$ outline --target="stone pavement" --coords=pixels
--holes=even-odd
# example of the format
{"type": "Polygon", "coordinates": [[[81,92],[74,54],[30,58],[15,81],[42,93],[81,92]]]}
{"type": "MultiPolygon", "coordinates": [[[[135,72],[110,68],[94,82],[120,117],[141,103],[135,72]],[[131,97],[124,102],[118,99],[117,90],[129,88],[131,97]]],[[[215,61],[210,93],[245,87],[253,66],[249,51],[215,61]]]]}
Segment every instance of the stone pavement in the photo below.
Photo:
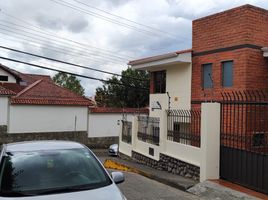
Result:
{"type": "Polygon", "coordinates": [[[211,181],[205,181],[201,183],[199,183],[193,187],[187,190],[188,192],[196,195],[202,199],[215,200],[256,200],[257,198],[247,195],[247,194],[236,191],[229,188],[224,187],[218,184],[211,181]]]}

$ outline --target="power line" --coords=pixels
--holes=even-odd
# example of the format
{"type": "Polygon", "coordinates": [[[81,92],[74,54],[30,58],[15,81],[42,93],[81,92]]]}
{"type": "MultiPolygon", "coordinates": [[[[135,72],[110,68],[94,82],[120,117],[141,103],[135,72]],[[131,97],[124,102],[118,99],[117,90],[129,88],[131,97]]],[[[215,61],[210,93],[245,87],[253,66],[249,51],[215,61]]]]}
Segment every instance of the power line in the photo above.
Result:
{"type": "Polygon", "coordinates": [[[116,15],[105,10],[103,10],[99,8],[93,6],[77,0],[73,0],[73,1],[83,5],[92,9],[94,9],[98,11],[106,14],[119,19],[122,20],[124,20],[137,25],[144,27],[148,29],[150,29],[154,31],[160,32],[173,38],[176,38],[176,36],[170,33],[153,27],[140,23],[137,22],[133,20],[131,20],[127,18],[117,15],[116,15]]]}
{"type": "Polygon", "coordinates": [[[116,76],[124,77],[129,78],[134,80],[145,81],[149,81],[147,80],[141,79],[133,77],[125,76],[118,74],[102,70],[94,69],[96,68],[87,67],[85,66],[72,63],[60,60],[47,57],[31,53],[24,51],[18,50],[16,49],[3,46],[0,45],[0,48],[23,54],[32,56],[48,60],[64,64],[74,66],[80,68],[86,69],[99,72],[108,74],[116,76]]]}
{"type": "MultiPolygon", "coordinates": [[[[38,35],[38,34],[27,31],[26,31],[23,29],[11,27],[9,25],[3,24],[0,23],[0,26],[7,27],[5,28],[13,29],[8,31],[15,33],[17,32],[14,32],[14,29],[21,32],[21,31],[27,34],[33,35],[41,38],[42,39],[46,39],[50,41],[52,40],[50,36],[49,37],[43,36],[38,35]]],[[[95,54],[90,54],[94,56],[106,57],[110,59],[118,60],[123,61],[127,61],[127,59],[116,55],[112,55],[104,54],[101,52],[95,52],[97,53],[101,53],[101,55],[95,54]]],[[[80,45],[72,44],[72,49],[73,47],[74,49],[73,45],[74,46],[77,48],[84,49],[82,50],[88,51],[88,49],[80,45]]],[[[33,30],[33,31],[46,35],[50,35],[55,38],[56,36],[49,34],[43,33],[39,31],[33,30]]],[[[59,41],[56,37],[56,40],[52,41],[60,44],[63,42],[59,41]]],[[[28,30],[30,28],[25,27],[24,28],[28,30]]],[[[18,34],[21,35],[21,33],[18,34]]],[[[16,25],[19,26],[21,25],[16,25]]]]}
{"type": "MultiPolygon", "coordinates": [[[[73,40],[62,36],[56,36],[62,40],[64,40],[70,42],[74,44],[77,44],[84,47],[85,45],[88,48],[92,48],[102,52],[103,53],[110,54],[114,56],[115,54],[120,55],[124,58],[127,57],[129,58],[127,59],[133,59],[133,58],[124,54],[122,54],[112,51],[105,49],[104,49],[87,44],[83,44],[79,42],[73,40]]],[[[33,24],[28,22],[29,21],[24,20],[9,14],[4,11],[0,9],[0,13],[1,13],[20,22],[24,22],[23,23],[28,25],[29,26],[34,27],[34,28],[39,30],[48,34],[49,33],[50,35],[55,37],[55,33],[50,31],[45,31],[39,27],[33,24]]]]}
{"type": "Polygon", "coordinates": [[[115,24],[124,27],[135,30],[136,31],[145,34],[149,36],[154,36],[152,35],[158,36],[161,34],[159,33],[154,32],[147,30],[141,29],[135,26],[124,23],[102,15],[88,10],[83,9],[78,7],[73,4],[66,2],[63,0],[60,1],[60,2],[56,0],[49,0],[57,4],[76,10],[85,14],[93,16],[101,19],[115,24]]]}
{"type": "Polygon", "coordinates": [[[149,90],[148,88],[138,87],[130,85],[128,85],[116,82],[112,82],[111,80],[106,80],[93,77],[69,72],[62,70],[55,69],[39,65],[26,62],[18,60],[5,57],[0,56],[0,60],[1,59],[9,61],[14,62],[31,66],[47,70],[59,72],[63,73],[67,73],[67,74],[79,77],[88,79],[95,80],[103,82],[110,83],[118,85],[123,85],[121,86],[129,87],[137,89],[145,90],[149,90]]]}
{"type": "MultiPolygon", "coordinates": [[[[31,45],[36,47],[34,48],[40,47],[42,44],[42,49],[46,49],[52,51],[64,54],[64,55],[68,54],[73,56],[77,56],[84,57],[83,61],[84,60],[97,62],[104,61],[108,61],[108,62],[116,64],[121,63],[126,63],[122,61],[116,61],[112,59],[106,58],[104,57],[100,59],[99,58],[91,57],[83,53],[81,53],[81,50],[79,50],[65,46],[65,50],[63,45],[61,49],[61,47],[59,47],[54,43],[51,44],[54,45],[49,47],[45,46],[46,42],[45,40],[36,39],[32,37],[14,32],[16,35],[17,36],[12,35],[8,35],[4,32],[8,32],[8,33],[13,32],[5,29],[4,29],[0,27],[0,34],[2,34],[6,37],[10,37],[12,38],[12,42],[14,41],[23,42],[27,42],[27,45],[31,45]],[[75,50],[80,52],[74,52],[71,50],[75,50]],[[25,38],[31,38],[29,39],[23,39],[25,38]],[[68,51],[66,51],[66,48],[68,48],[68,51]],[[42,42],[44,43],[40,43],[40,41],[42,42]],[[30,44],[33,43],[35,44],[30,44]],[[33,45],[36,44],[38,45],[33,45]]],[[[4,39],[2,38],[0,38],[0,39],[4,39]]]]}

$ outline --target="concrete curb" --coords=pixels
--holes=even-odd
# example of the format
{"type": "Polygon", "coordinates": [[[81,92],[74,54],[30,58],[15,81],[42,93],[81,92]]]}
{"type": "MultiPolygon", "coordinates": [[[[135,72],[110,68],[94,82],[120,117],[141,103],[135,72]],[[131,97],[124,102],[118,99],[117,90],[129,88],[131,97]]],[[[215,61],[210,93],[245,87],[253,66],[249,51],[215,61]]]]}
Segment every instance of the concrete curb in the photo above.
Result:
{"type": "Polygon", "coordinates": [[[154,175],[133,167],[120,163],[110,159],[106,159],[104,163],[104,166],[109,169],[119,170],[124,171],[136,173],[143,176],[156,181],[164,184],[175,188],[183,191],[187,191],[190,187],[186,187],[186,186],[174,181],[163,178],[159,176],[154,175]]]}

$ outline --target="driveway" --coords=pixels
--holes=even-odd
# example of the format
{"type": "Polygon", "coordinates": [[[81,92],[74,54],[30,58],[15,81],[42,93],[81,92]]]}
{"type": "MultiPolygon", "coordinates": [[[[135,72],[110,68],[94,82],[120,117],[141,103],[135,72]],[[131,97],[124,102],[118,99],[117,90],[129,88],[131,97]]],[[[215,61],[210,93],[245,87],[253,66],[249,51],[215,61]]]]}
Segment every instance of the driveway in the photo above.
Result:
{"type": "Polygon", "coordinates": [[[184,192],[166,185],[160,183],[142,176],[134,173],[124,172],[125,176],[125,182],[122,183],[118,185],[121,190],[128,200],[182,200],[193,200],[200,199],[194,195],[184,192]]]}

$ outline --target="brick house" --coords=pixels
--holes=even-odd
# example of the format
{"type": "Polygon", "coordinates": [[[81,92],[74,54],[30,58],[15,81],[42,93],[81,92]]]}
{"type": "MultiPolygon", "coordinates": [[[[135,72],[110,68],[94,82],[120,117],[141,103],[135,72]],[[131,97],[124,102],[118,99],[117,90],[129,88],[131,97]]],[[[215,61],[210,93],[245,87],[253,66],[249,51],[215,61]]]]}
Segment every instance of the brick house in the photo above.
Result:
{"type": "MultiPolygon", "coordinates": [[[[268,10],[249,5],[245,5],[192,21],[192,49],[174,52],[156,56],[130,61],[129,65],[138,70],[147,70],[151,73],[150,92],[150,113],[145,123],[139,118],[137,124],[138,133],[131,135],[138,138],[134,144],[126,146],[123,142],[121,152],[150,165],[155,162],[154,167],[161,168],[161,166],[176,166],[173,168],[164,168],[172,172],[190,177],[196,177],[196,173],[190,173],[200,171],[200,181],[205,177],[215,178],[220,177],[238,183],[268,194],[268,175],[267,170],[268,164],[268,106],[267,92],[268,86],[268,10]],[[219,118],[220,124],[215,130],[219,130],[221,139],[219,145],[208,150],[203,149],[220,140],[211,141],[207,140],[206,136],[202,136],[203,132],[208,129],[201,127],[201,120],[208,121],[201,118],[201,104],[207,102],[219,102],[221,110],[215,118],[219,118]],[[219,164],[210,169],[215,172],[213,176],[206,176],[210,173],[203,170],[207,167],[208,160],[203,162],[201,157],[209,152],[217,149],[221,151],[214,155],[216,159],[208,161],[211,164],[219,161],[219,164]],[[165,163],[165,161],[172,161],[172,159],[178,160],[173,164],[165,163]],[[150,122],[154,128],[150,132],[149,127],[150,122]],[[216,158],[218,153],[221,158],[216,158]],[[144,143],[150,143],[147,147],[144,143]],[[206,141],[201,141],[201,137],[206,141]]],[[[207,125],[213,127],[215,119],[211,118],[207,125]]]]}

